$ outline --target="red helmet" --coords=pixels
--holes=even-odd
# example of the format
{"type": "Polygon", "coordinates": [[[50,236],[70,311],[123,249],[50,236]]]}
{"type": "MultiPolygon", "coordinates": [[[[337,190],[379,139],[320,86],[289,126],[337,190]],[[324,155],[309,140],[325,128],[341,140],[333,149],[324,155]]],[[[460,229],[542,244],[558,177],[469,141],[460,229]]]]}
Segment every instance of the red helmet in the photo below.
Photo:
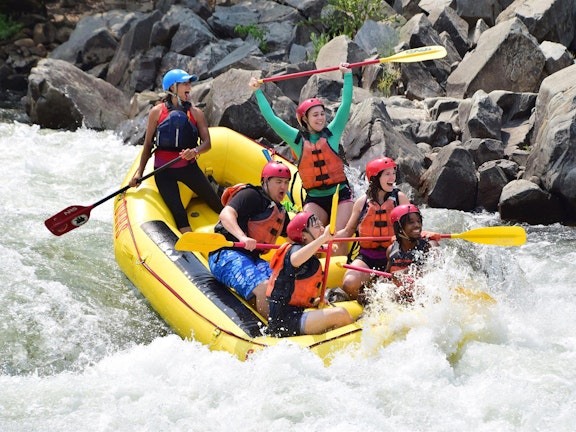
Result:
{"type": "Polygon", "coordinates": [[[303,231],[307,228],[310,220],[310,218],[315,218],[314,213],[304,211],[298,213],[289,223],[287,227],[287,234],[289,238],[293,241],[297,243],[301,243],[303,239],[302,236],[303,231]]]}
{"type": "Polygon", "coordinates": [[[392,224],[399,222],[402,217],[410,213],[416,213],[421,214],[418,208],[413,204],[406,204],[404,205],[400,205],[396,207],[391,211],[390,218],[392,224]]]}
{"type": "Polygon", "coordinates": [[[280,162],[274,161],[269,161],[263,168],[261,176],[262,179],[267,179],[273,177],[278,177],[290,179],[291,177],[291,172],[287,166],[280,162]]]}
{"type": "Polygon", "coordinates": [[[309,109],[315,106],[322,106],[324,109],[324,105],[323,103],[320,99],[314,98],[304,100],[297,108],[296,113],[297,120],[298,122],[302,127],[302,123],[301,121],[304,116],[305,116],[309,109]]]}
{"type": "Polygon", "coordinates": [[[378,158],[371,161],[366,165],[366,176],[369,182],[372,177],[376,177],[384,170],[390,168],[397,168],[397,165],[393,159],[388,157],[381,157],[383,158],[378,158]]]}

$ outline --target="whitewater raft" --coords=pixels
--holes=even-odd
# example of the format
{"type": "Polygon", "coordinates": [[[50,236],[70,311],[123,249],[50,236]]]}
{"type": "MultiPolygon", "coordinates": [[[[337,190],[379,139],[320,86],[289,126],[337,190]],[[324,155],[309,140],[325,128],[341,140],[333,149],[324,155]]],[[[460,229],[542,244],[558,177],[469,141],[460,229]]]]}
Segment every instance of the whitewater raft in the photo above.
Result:
{"type": "MultiPolygon", "coordinates": [[[[149,177],[137,188],[131,188],[114,200],[114,244],[115,256],[119,266],[128,278],[150,303],[152,307],[170,326],[182,338],[195,340],[207,345],[210,349],[226,351],[243,360],[258,350],[287,341],[314,352],[327,361],[339,350],[361,342],[363,330],[363,319],[320,335],[308,335],[283,338],[275,338],[265,334],[266,321],[243,299],[214,278],[209,269],[206,253],[176,250],[175,245],[180,236],[173,219],[159,194],[153,177],[149,177]]],[[[267,160],[267,149],[260,144],[228,128],[215,127],[210,129],[212,149],[198,158],[198,164],[217,189],[221,189],[239,183],[259,184],[261,171],[267,160]]],[[[185,186],[181,186],[181,196],[186,208],[193,231],[211,233],[219,216],[185,186]]],[[[345,257],[331,257],[327,287],[340,286],[344,270],[336,264],[345,257]]],[[[302,196],[300,179],[296,175],[291,190],[295,208],[301,207],[302,196]]],[[[344,307],[356,318],[364,311],[356,301],[336,303],[344,307]]],[[[122,186],[127,185],[139,164],[139,154],[127,174],[122,186]]],[[[386,344],[405,332],[387,331],[382,343],[386,344]]],[[[296,167],[276,153],[272,158],[283,161],[295,174],[296,167]]],[[[145,174],[153,170],[151,160],[145,174]]],[[[384,317],[381,326],[388,326],[384,317]]]]}

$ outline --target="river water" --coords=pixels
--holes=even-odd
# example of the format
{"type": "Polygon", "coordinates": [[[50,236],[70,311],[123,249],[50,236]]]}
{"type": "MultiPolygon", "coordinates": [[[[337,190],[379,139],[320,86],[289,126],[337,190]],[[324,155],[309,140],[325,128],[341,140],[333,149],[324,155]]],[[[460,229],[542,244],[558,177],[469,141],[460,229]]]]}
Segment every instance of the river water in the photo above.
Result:
{"type": "MultiPolygon", "coordinates": [[[[309,352],[285,344],[267,350],[242,363],[226,353],[213,352],[193,341],[184,341],[171,332],[119,270],[114,259],[112,239],[112,199],[93,209],[87,224],[58,238],[45,229],[44,220],[73,204],[88,206],[117,189],[139,149],[125,146],[110,132],[46,130],[8,119],[0,123],[0,261],[2,266],[0,294],[0,431],[272,431],[574,431],[576,426],[576,285],[573,272],[576,255],[576,229],[562,226],[525,226],[529,240],[521,247],[485,246],[457,239],[441,241],[441,253],[427,282],[431,290],[450,283],[471,284],[489,293],[498,301],[477,330],[478,338],[463,340],[463,324],[448,306],[438,306],[402,340],[362,353],[363,348],[337,354],[329,367],[309,352]]],[[[503,225],[495,213],[476,214],[424,208],[424,229],[454,233],[485,226],[503,225]]]]}

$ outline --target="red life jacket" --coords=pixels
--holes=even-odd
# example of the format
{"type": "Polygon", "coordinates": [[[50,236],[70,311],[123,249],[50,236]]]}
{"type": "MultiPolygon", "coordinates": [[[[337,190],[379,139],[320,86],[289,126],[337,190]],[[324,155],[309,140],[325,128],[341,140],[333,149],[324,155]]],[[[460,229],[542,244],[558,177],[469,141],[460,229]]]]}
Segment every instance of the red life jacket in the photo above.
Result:
{"type": "MultiPolygon", "coordinates": [[[[269,243],[274,244],[279,236],[282,232],[284,225],[286,216],[286,212],[284,208],[279,209],[276,205],[269,207],[270,211],[269,215],[263,214],[262,218],[252,219],[248,220],[248,231],[247,235],[261,243],[269,243]]],[[[225,207],[235,194],[247,187],[251,187],[260,193],[263,193],[256,187],[249,184],[240,183],[233,186],[226,188],[221,198],[221,202],[225,207]]]]}
{"type": "Polygon", "coordinates": [[[304,189],[327,188],[346,181],[346,176],[344,172],[344,164],[341,157],[331,148],[324,134],[313,144],[309,139],[303,138],[302,150],[298,165],[298,170],[304,189]]]}
{"type": "MultiPolygon", "coordinates": [[[[360,219],[358,226],[358,233],[359,237],[375,237],[394,236],[393,225],[390,220],[390,212],[397,204],[397,199],[385,199],[381,206],[377,202],[367,198],[360,219]]],[[[367,249],[386,248],[392,243],[391,239],[386,241],[360,241],[360,246],[367,249]]]]}
{"type": "MultiPolygon", "coordinates": [[[[320,264],[317,271],[312,275],[303,279],[295,278],[293,282],[294,284],[289,304],[296,307],[312,307],[319,296],[323,278],[323,272],[320,264]]],[[[268,298],[271,296],[274,289],[277,278],[283,268],[284,268],[286,255],[292,244],[290,243],[284,243],[273,255],[270,262],[270,266],[273,272],[271,277],[268,282],[266,294],[268,298]]]]}

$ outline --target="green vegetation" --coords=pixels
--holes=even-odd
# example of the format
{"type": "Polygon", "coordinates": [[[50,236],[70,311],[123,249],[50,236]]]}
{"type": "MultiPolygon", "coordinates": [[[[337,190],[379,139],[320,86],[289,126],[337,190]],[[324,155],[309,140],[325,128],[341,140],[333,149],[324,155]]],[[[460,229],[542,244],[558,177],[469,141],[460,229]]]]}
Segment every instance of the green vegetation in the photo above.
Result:
{"type": "Polygon", "coordinates": [[[308,53],[308,61],[314,61],[318,56],[320,49],[331,39],[329,35],[325,33],[318,35],[316,33],[312,33],[310,36],[314,49],[313,53],[308,53]]]}
{"type": "Polygon", "coordinates": [[[266,52],[267,46],[265,39],[266,34],[267,30],[263,28],[256,24],[245,25],[239,25],[234,28],[235,32],[243,39],[249,36],[251,36],[258,41],[260,50],[263,52],[266,52]]]}
{"type": "Polygon", "coordinates": [[[22,24],[14,21],[9,17],[3,14],[0,14],[0,40],[4,40],[8,39],[18,33],[22,29],[22,24]]]}
{"type": "Polygon", "coordinates": [[[324,17],[319,20],[322,25],[326,28],[325,32],[319,36],[314,33],[310,36],[314,47],[314,60],[322,46],[335,37],[343,35],[353,38],[366,20],[370,19],[374,21],[391,21],[397,19],[394,17],[390,17],[382,6],[383,2],[380,0],[328,0],[327,12],[324,17]]]}
{"type": "Polygon", "coordinates": [[[382,69],[382,75],[378,81],[377,87],[384,97],[390,97],[391,93],[392,86],[401,78],[401,74],[397,67],[391,64],[386,64],[382,69]]]}

